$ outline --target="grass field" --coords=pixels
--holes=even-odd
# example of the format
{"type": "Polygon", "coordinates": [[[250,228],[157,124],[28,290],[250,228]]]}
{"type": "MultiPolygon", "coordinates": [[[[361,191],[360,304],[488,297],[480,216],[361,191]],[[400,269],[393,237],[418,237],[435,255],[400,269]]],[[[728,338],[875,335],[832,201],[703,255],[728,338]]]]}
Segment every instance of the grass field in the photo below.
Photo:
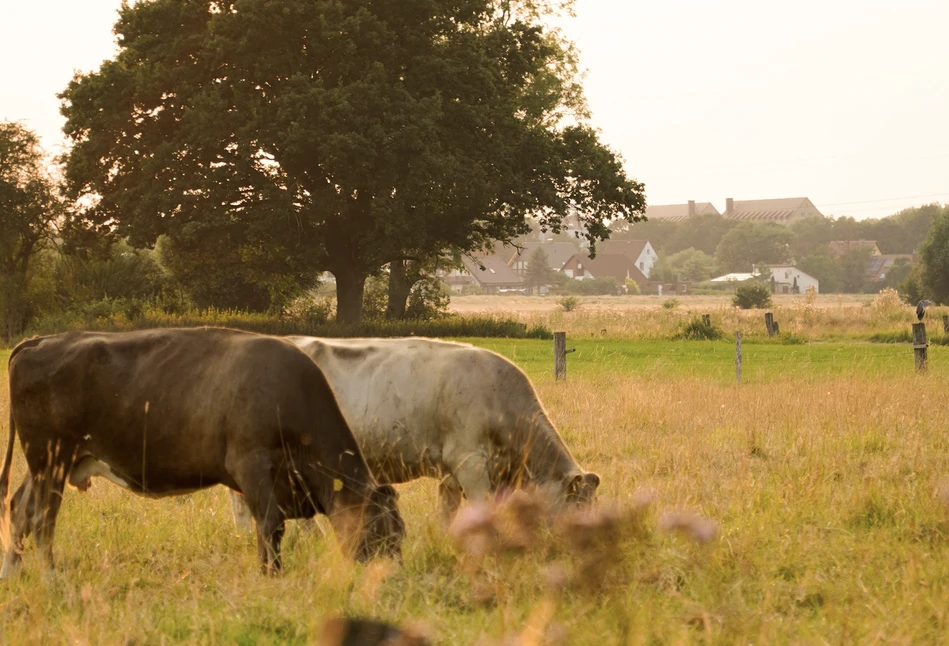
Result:
{"type": "MultiPolygon", "coordinates": [[[[461,554],[436,519],[434,482],[423,481],[400,487],[407,528],[403,565],[355,566],[343,559],[333,541],[292,527],[285,541],[286,574],[274,580],[258,576],[253,538],[235,533],[223,488],[163,501],[142,500],[100,481],[86,494],[67,492],[57,531],[58,573],[47,582],[28,558],[23,578],[0,584],[0,643],[140,644],[181,643],[236,644],[313,643],[328,615],[348,613],[426,626],[437,644],[498,644],[515,635],[521,644],[786,643],[942,643],[949,640],[949,549],[945,485],[949,484],[949,436],[946,432],[949,350],[930,347],[930,374],[915,376],[910,346],[846,342],[745,345],[744,383],[735,385],[733,343],[636,341],[579,336],[569,339],[568,382],[554,384],[549,341],[471,340],[514,359],[528,374],[579,463],[602,476],[601,505],[624,503],[642,487],[655,491],[644,532],[623,542],[601,588],[583,585],[583,566],[561,550],[539,549],[489,562],[481,577],[491,583],[491,601],[485,602],[462,567],[461,554]],[[671,509],[690,509],[719,523],[716,540],[704,545],[655,529],[657,515],[671,509]],[[548,568],[560,562],[571,576],[561,596],[547,589],[548,568]]],[[[0,420],[7,415],[5,371],[0,371],[0,420]]],[[[24,467],[17,451],[17,476],[24,467]]]]}

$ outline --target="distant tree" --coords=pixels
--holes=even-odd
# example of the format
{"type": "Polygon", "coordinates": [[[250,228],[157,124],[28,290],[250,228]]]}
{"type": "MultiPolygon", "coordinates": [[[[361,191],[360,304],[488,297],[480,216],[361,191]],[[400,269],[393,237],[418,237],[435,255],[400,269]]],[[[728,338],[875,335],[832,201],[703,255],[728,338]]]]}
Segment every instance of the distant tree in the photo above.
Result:
{"type": "Polygon", "coordinates": [[[23,331],[33,314],[33,306],[30,301],[28,282],[31,262],[42,249],[49,238],[51,223],[63,213],[62,204],[56,194],[54,182],[45,169],[44,156],[37,136],[18,122],[0,122],[0,335],[8,340],[23,331]]]}
{"type": "Polygon", "coordinates": [[[715,257],[721,270],[728,272],[750,272],[754,266],[782,264],[788,262],[791,257],[790,245],[793,235],[788,228],[772,223],[741,223],[726,234],[722,239],[715,252],[715,257]]]}
{"type": "Polygon", "coordinates": [[[664,246],[666,252],[672,254],[691,248],[713,255],[721,242],[728,233],[740,225],[734,220],[727,219],[720,215],[713,214],[692,217],[678,223],[674,232],[669,238],[664,246]]]}
{"type": "Polygon", "coordinates": [[[474,0],[459,5],[418,0],[373,3],[326,0],[157,0],[123,4],[116,27],[120,53],[92,73],[78,75],[61,96],[72,146],[66,169],[70,193],[91,205],[80,214],[86,227],[127,236],[137,246],[151,246],[162,233],[170,236],[181,273],[196,281],[206,270],[216,294],[230,282],[252,303],[304,288],[320,269],[336,276],[338,319],[349,323],[360,320],[366,279],[399,260],[427,261],[452,247],[466,253],[526,233],[529,214],[556,233],[566,212],[577,211],[591,245],[608,235],[607,223],[615,218],[636,219],[644,209],[643,184],[626,177],[621,158],[601,143],[587,115],[574,48],[545,20],[561,4],[553,0],[474,0]]]}
{"type": "Polygon", "coordinates": [[[939,304],[949,304],[949,205],[934,218],[928,234],[924,242],[920,245],[919,250],[920,263],[919,280],[923,298],[927,298],[939,304]]]}
{"type": "Polygon", "coordinates": [[[831,255],[827,248],[823,247],[813,254],[800,259],[796,263],[799,268],[818,279],[821,293],[835,293],[840,291],[840,269],[835,257],[831,255]]]}
{"type": "Polygon", "coordinates": [[[710,279],[717,272],[717,263],[714,257],[694,248],[689,248],[671,255],[661,255],[652,271],[651,276],[664,281],[676,281],[680,276],[684,279],[698,282],[710,279]]]}
{"type": "Polygon", "coordinates": [[[840,284],[840,291],[847,293],[859,293],[863,291],[867,283],[867,271],[870,255],[869,250],[856,248],[845,252],[836,259],[840,284]]]}
{"type": "Polygon", "coordinates": [[[546,253],[542,247],[538,247],[531,253],[528,263],[524,279],[526,284],[532,291],[537,290],[546,285],[550,285],[553,281],[554,270],[550,267],[548,257],[546,253]]]}
{"type": "Polygon", "coordinates": [[[793,235],[791,246],[794,257],[798,259],[808,256],[814,253],[820,248],[833,240],[833,220],[819,215],[802,218],[789,224],[789,228],[793,235]]]}

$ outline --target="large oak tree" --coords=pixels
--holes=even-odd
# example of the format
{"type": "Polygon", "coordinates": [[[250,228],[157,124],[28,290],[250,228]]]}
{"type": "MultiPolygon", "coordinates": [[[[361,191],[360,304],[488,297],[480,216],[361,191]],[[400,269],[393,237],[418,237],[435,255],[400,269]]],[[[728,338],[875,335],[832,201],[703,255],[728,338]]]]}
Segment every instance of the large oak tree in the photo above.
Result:
{"type": "Polygon", "coordinates": [[[636,219],[644,207],[643,186],[625,176],[619,157],[602,144],[587,119],[572,49],[543,20],[555,8],[547,2],[499,0],[154,0],[123,6],[116,27],[119,55],[94,72],[76,77],[61,97],[72,147],[66,168],[72,196],[85,199],[84,225],[127,236],[136,245],[150,245],[164,233],[189,257],[193,277],[224,259],[230,276],[243,267],[245,281],[281,285],[304,282],[315,270],[328,270],[336,276],[339,319],[351,322],[360,319],[364,280],[387,264],[426,260],[450,248],[467,253],[526,232],[525,216],[534,215],[555,231],[564,213],[576,208],[592,241],[606,236],[609,218],[636,219]]]}

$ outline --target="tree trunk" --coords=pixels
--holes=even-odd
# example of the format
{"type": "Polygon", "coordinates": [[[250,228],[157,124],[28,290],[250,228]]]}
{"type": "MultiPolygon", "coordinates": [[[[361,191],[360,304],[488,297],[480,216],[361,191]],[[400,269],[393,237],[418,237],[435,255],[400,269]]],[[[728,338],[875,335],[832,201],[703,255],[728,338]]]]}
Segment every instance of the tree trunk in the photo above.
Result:
{"type": "Polygon", "coordinates": [[[333,272],[336,279],[337,291],[337,322],[345,324],[358,324],[361,320],[366,276],[354,270],[342,270],[333,272]]]}
{"type": "Polygon", "coordinates": [[[386,313],[387,320],[401,320],[405,318],[407,306],[407,299],[410,293],[412,285],[407,278],[406,273],[406,261],[402,260],[390,262],[389,269],[388,298],[386,313]]]}

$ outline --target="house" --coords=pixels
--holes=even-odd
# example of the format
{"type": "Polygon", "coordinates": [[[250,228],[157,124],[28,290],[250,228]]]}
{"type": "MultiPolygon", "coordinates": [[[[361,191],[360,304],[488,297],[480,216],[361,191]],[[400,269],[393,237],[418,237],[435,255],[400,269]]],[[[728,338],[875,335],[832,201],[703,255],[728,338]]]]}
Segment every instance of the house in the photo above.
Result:
{"type": "Polygon", "coordinates": [[[607,240],[597,245],[598,257],[599,253],[611,255],[616,254],[620,254],[624,255],[633,261],[636,267],[648,278],[657,259],[657,253],[648,240],[639,240],[617,241],[607,240]]]}
{"type": "Polygon", "coordinates": [[[506,264],[504,257],[497,254],[491,254],[471,258],[463,255],[461,261],[464,268],[452,270],[443,276],[442,280],[449,285],[453,292],[460,293],[465,286],[477,284],[486,294],[494,294],[504,290],[519,289],[523,287],[522,279],[506,264]]]}
{"type": "Polygon", "coordinates": [[[635,280],[641,288],[647,284],[648,279],[636,265],[632,259],[623,254],[604,254],[598,253],[595,258],[591,258],[586,254],[575,254],[565,263],[562,270],[565,275],[578,280],[611,276],[616,278],[622,285],[628,277],[635,280]]]}
{"type": "Polygon", "coordinates": [[[723,215],[727,219],[750,222],[771,222],[783,225],[787,225],[794,221],[810,216],[823,216],[813,203],[806,197],[784,198],[753,200],[735,200],[731,198],[726,198],[726,206],[723,215]]]}
{"type": "Polygon", "coordinates": [[[710,282],[742,282],[757,277],[759,273],[731,273],[710,279],[710,282]]]}
{"type": "Polygon", "coordinates": [[[685,204],[680,204],[647,206],[645,214],[648,221],[682,222],[692,217],[714,214],[720,216],[720,212],[709,202],[697,202],[690,200],[685,204]]]}
{"type": "Polygon", "coordinates": [[[868,282],[877,283],[881,282],[885,279],[887,274],[900,259],[904,259],[910,265],[914,264],[914,257],[910,254],[875,254],[870,256],[866,272],[866,278],[868,282]]]}
{"type": "Polygon", "coordinates": [[[838,257],[850,251],[857,250],[866,250],[869,256],[881,256],[882,252],[879,247],[876,241],[872,240],[861,240],[833,241],[828,244],[829,250],[833,256],[838,257]]]}
{"type": "Polygon", "coordinates": [[[780,294],[805,293],[808,288],[813,287],[819,294],[819,282],[817,278],[793,266],[787,265],[778,265],[770,267],[770,272],[771,276],[770,281],[772,293],[780,294]]]}
{"type": "Polygon", "coordinates": [[[518,248],[508,245],[503,246],[501,253],[507,257],[506,263],[519,276],[525,276],[532,255],[538,249],[543,249],[547,257],[549,267],[556,271],[560,271],[565,263],[574,255],[581,251],[580,245],[573,241],[556,241],[550,240],[538,241],[526,241],[518,248]]]}

